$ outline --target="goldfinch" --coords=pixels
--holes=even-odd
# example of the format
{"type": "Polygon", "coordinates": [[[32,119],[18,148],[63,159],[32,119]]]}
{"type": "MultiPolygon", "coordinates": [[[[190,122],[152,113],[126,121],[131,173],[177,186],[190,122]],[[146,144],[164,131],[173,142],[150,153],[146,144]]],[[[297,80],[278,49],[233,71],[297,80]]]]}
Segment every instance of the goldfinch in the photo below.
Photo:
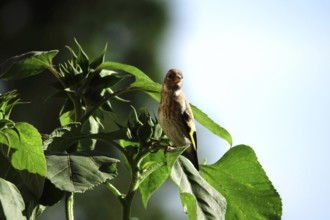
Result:
{"type": "Polygon", "coordinates": [[[165,77],[161,92],[161,99],[160,104],[158,110],[158,114],[159,122],[164,132],[174,145],[171,147],[179,147],[190,146],[184,151],[183,155],[190,160],[196,169],[199,170],[199,167],[197,155],[197,142],[196,131],[193,114],[190,105],[185,96],[182,90],[183,80],[183,76],[180,70],[176,69],[170,69],[165,77]]]}

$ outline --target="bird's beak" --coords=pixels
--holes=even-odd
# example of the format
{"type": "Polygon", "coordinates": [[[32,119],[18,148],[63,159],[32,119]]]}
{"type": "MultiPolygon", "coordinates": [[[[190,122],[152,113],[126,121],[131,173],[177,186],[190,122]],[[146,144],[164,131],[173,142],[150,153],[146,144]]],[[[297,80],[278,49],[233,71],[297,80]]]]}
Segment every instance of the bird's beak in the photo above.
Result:
{"type": "Polygon", "coordinates": [[[175,84],[177,84],[181,82],[182,81],[182,77],[180,76],[176,76],[175,81],[174,79],[175,84]]]}

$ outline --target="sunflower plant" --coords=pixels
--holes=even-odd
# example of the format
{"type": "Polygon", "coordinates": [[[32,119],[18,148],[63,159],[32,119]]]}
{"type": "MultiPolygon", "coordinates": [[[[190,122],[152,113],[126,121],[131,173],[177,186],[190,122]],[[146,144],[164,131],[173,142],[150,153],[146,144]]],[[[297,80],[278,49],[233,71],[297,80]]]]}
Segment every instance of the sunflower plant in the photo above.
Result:
{"type": "Polygon", "coordinates": [[[140,193],[144,207],[147,208],[149,198],[169,177],[178,188],[183,208],[189,219],[280,219],[282,211],[281,199],[259,162],[252,148],[245,145],[232,146],[232,138],[228,131],[216,123],[197,107],[191,105],[196,120],[216,135],[228,142],[231,147],[215,164],[200,164],[200,172],[181,154],[185,149],[179,148],[173,151],[164,153],[164,149],[171,144],[158,122],[157,118],[146,109],[137,111],[122,95],[135,92],[137,96],[142,92],[159,102],[161,86],[136,67],[116,62],[105,60],[107,46],[96,59],[90,59],[77,41],[75,40],[77,50],[67,47],[71,57],[66,61],[55,64],[53,60],[59,50],[43,51],[34,51],[12,57],[0,65],[0,79],[5,81],[21,79],[43,73],[51,73],[57,81],[53,85],[57,91],[49,96],[62,97],[63,105],[59,112],[60,127],[55,128],[51,134],[41,134],[36,127],[26,122],[16,122],[11,119],[12,109],[23,103],[20,99],[17,91],[8,91],[0,94],[0,219],[35,219],[47,208],[61,201],[65,203],[66,218],[73,220],[75,216],[73,210],[75,194],[93,190],[97,186],[102,184],[117,198],[122,207],[122,219],[130,219],[132,202],[135,194],[140,193]],[[124,191],[120,191],[114,180],[119,174],[117,167],[118,163],[124,163],[131,178],[130,186],[124,191]],[[118,122],[114,116],[117,110],[113,106],[114,101],[123,102],[130,110],[124,122],[118,122]],[[101,141],[108,149],[114,149],[122,154],[124,159],[120,160],[103,148],[96,148],[101,141]],[[111,126],[105,127],[110,122],[111,126]]]}

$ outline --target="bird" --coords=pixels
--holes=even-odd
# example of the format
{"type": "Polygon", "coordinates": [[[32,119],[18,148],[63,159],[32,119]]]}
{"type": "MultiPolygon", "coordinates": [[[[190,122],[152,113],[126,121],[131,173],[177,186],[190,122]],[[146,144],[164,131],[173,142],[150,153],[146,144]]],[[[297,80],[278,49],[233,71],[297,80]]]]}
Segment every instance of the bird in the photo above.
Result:
{"type": "Polygon", "coordinates": [[[180,70],[176,69],[170,69],[165,76],[161,91],[161,98],[160,103],[158,109],[158,115],[159,123],[163,130],[166,135],[172,143],[172,149],[175,149],[177,147],[188,147],[183,153],[182,155],[189,159],[196,169],[199,171],[199,166],[197,154],[197,143],[196,128],[194,120],[194,116],[189,103],[184,94],[182,90],[183,82],[183,76],[180,70]]]}

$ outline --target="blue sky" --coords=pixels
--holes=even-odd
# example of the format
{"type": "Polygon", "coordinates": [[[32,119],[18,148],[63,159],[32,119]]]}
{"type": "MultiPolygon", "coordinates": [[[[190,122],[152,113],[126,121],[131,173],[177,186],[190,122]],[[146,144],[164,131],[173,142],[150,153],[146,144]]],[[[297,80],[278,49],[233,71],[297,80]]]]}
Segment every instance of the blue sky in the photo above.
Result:
{"type": "MultiPolygon", "coordinates": [[[[172,25],[164,39],[164,43],[160,51],[164,74],[170,67],[176,67],[182,70],[185,78],[184,90],[188,99],[199,107],[231,133],[235,145],[246,144],[254,148],[261,163],[283,200],[283,219],[329,219],[330,189],[330,158],[330,12],[330,1],[221,1],[217,0],[201,1],[172,1],[171,13],[172,25]]],[[[215,162],[229,147],[226,143],[199,126],[199,159],[206,157],[209,163],[215,162]]]]}

